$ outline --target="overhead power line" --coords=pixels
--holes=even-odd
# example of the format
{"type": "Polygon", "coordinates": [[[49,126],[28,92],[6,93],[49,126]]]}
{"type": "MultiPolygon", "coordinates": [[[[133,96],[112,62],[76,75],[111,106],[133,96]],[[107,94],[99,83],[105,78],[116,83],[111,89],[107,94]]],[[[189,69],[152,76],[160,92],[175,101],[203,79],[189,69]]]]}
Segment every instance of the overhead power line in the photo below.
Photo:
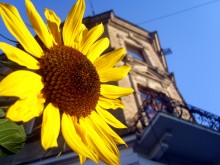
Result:
{"type": "Polygon", "coordinates": [[[171,13],[168,14],[163,16],[158,17],[148,20],[138,23],[137,23],[138,25],[143,24],[149,23],[152,22],[163,19],[169,17],[177,15],[182,13],[187,12],[191,10],[193,10],[207,5],[220,1],[220,0],[215,0],[211,1],[204,3],[194,6],[193,6],[189,8],[178,11],[171,13]]]}
{"type": "Polygon", "coordinates": [[[18,43],[18,42],[13,40],[6,37],[0,33],[0,37],[1,37],[9,41],[16,43],[18,43]]]}
{"type": "Polygon", "coordinates": [[[90,0],[90,5],[92,10],[92,14],[94,17],[95,13],[95,12],[92,0],[90,0]]]}

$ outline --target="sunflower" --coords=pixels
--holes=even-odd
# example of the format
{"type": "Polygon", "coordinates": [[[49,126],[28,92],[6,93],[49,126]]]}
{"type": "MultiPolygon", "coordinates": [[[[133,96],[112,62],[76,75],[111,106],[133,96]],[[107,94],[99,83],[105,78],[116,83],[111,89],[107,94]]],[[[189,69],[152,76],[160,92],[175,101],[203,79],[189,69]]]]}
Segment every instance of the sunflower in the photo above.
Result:
{"type": "Polygon", "coordinates": [[[71,149],[79,155],[80,163],[84,163],[87,157],[98,163],[99,159],[107,164],[119,164],[119,152],[116,144],[126,144],[108,125],[118,128],[127,128],[106,109],[111,109],[124,108],[123,104],[118,98],[132,93],[134,89],[115,86],[106,83],[123,79],[127,75],[130,70],[129,66],[114,67],[120,61],[121,61],[125,54],[125,50],[123,48],[101,55],[109,47],[109,38],[100,38],[104,31],[104,26],[100,24],[88,30],[82,22],[85,9],[85,4],[84,0],[78,0],[71,9],[62,27],[60,18],[51,10],[45,8],[46,25],[30,0],[25,0],[26,9],[29,20],[38,37],[43,44],[39,44],[27,28],[16,7],[6,3],[0,2],[0,14],[8,30],[18,41],[23,48],[21,49],[0,41],[0,48],[10,60],[15,62],[27,69],[14,71],[6,77],[0,82],[0,96],[13,96],[18,98],[17,102],[10,106],[7,112],[6,117],[16,122],[26,122],[35,117],[42,115],[41,140],[41,144],[45,150],[58,146],[57,139],[61,131],[66,142],[71,149]]]}

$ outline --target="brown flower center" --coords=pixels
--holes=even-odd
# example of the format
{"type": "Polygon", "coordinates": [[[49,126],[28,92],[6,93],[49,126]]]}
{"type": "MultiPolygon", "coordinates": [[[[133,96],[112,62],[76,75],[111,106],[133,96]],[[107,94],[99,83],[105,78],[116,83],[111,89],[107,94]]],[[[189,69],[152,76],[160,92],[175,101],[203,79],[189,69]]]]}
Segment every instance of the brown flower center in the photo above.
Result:
{"type": "Polygon", "coordinates": [[[73,48],[66,46],[54,46],[49,50],[44,52],[44,54],[40,60],[40,68],[39,73],[42,77],[44,85],[42,92],[48,103],[52,103],[56,107],[58,107],[60,111],[79,118],[88,116],[95,108],[100,94],[100,82],[98,74],[95,68],[91,62],[87,58],[87,57],[77,50],[73,48]]]}

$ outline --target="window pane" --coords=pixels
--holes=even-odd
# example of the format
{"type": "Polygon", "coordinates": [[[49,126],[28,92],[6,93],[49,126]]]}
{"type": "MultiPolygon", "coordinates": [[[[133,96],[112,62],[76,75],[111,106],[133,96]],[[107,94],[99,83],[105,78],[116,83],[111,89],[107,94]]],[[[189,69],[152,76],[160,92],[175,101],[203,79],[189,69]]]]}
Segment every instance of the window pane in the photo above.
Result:
{"type": "Polygon", "coordinates": [[[140,61],[144,61],[144,59],[141,53],[137,50],[132,49],[128,48],[127,50],[127,54],[131,55],[132,57],[133,58],[140,61]]]}

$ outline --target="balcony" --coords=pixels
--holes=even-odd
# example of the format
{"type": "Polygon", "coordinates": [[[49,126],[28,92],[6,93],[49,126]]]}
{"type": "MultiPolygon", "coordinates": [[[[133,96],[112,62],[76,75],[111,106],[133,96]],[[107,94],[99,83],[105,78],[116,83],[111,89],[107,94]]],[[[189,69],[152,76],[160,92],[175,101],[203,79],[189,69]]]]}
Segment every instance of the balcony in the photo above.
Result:
{"type": "Polygon", "coordinates": [[[138,113],[134,119],[136,128],[137,140],[135,146],[135,151],[146,156],[149,159],[157,161],[165,164],[180,165],[216,165],[220,164],[220,117],[190,105],[174,100],[159,92],[154,91],[150,89],[145,89],[145,98],[142,105],[139,109],[138,113]],[[188,113],[188,117],[182,115],[188,113]]]}

